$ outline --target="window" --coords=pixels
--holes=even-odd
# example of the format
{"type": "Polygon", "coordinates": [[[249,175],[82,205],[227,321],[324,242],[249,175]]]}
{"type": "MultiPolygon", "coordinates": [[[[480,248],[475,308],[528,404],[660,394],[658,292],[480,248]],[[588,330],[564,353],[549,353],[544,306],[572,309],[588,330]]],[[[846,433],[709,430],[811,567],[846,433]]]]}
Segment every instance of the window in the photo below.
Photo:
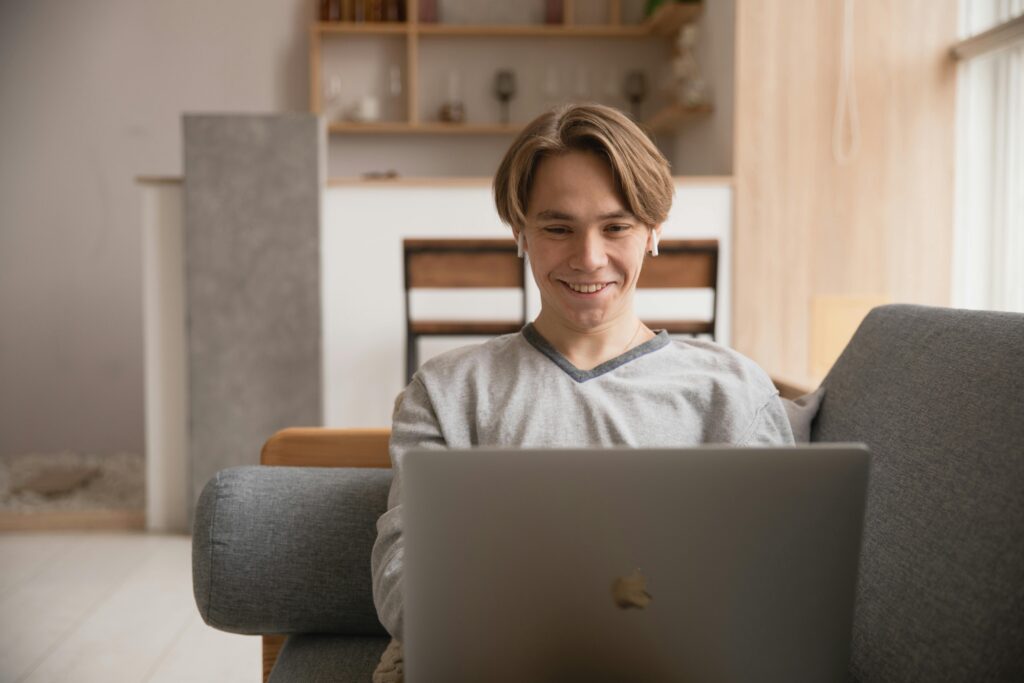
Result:
{"type": "Polygon", "coordinates": [[[960,61],[958,76],[956,228],[953,255],[953,304],[959,307],[1024,312],[1024,0],[961,0],[961,41],[952,49],[960,61]]]}

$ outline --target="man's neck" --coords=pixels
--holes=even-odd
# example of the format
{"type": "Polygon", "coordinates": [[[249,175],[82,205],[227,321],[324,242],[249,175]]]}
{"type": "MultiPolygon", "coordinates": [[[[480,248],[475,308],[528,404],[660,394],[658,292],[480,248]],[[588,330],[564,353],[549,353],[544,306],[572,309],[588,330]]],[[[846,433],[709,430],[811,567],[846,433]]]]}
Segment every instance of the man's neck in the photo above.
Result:
{"type": "Polygon", "coordinates": [[[538,333],[571,363],[576,368],[586,371],[621,355],[630,349],[647,341],[655,335],[633,314],[625,315],[594,328],[586,329],[578,329],[552,316],[546,316],[543,310],[533,324],[538,333]]]}

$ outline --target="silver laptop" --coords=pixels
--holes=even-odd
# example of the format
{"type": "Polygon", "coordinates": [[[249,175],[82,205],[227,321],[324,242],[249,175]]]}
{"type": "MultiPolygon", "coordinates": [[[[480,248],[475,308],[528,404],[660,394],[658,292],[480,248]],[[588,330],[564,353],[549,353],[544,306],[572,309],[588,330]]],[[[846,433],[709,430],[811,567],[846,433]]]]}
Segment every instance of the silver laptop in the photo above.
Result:
{"type": "Polygon", "coordinates": [[[411,683],[474,681],[787,681],[838,681],[847,679],[853,606],[869,461],[864,445],[815,445],[801,447],[571,450],[459,450],[410,453],[406,458],[403,487],[406,540],[404,643],[406,678],[411,683]]]}

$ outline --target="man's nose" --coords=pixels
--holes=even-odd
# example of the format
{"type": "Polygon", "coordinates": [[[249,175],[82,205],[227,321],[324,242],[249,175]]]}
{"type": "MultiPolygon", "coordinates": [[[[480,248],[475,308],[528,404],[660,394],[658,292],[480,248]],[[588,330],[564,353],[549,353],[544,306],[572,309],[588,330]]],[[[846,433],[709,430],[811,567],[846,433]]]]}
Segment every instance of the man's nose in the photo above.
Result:
{"type": "Polygon", "coordinates": [[[587,272],[599,270],[607,264],[607,256],[604,241],[600,233],[584,232],[576,243],[576,251],[573,265],[579,269],[587,272]]]}

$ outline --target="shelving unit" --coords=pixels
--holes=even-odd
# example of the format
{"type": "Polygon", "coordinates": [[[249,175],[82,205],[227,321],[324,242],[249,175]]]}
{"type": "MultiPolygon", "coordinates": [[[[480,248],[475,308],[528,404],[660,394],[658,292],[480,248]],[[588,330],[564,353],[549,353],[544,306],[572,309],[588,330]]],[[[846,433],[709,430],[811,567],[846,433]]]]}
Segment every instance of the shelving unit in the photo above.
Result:
{"type": "Polygon", "coordinates": [[[453,135],[481,135],[514,134],[521,129],[519,125],[432,122],[422,122],[414,125],[403,122],[377,122],[371,123],[349,122],[335,122],[328,126],[329,132],[343,134],[353,133],[380,134],[430,134],[453,135]]]}
{"type": "Polygon", "coordinates": [[[663,108],[644,121],[645,128],[653,132],[667,132],[678,128],[692,121],[709,115],[714,111],[710,105],[704,104],[695,106],[671,105],[663,108]]]}
{"type": "MultiPolygon", "coordinates": [[[[328,123],[328,131],[333,134],[355,135],[370,134],[457,135],[513,135],[521,129],[521,124],[475,123],[449,123],[421,120],[419,105],[420,41],[469,38],[537,38],[568,40],[581,38],[619,40],[672,39],[683,26],[696,20],[701,15],[702,5],[697,3],[665,3],[643,23],[630,25],[621,23],[621,0],[609,0],[609,24],[573,24],[573,4],[571,0],[564,1],[564,19],[562,24],[510,25],[419,23],[418,0],[408,0],[407,21],[400,23],[318,22],[310,28],[310,111],[323,114],[323,61],[324,41],[346,36],[405,38],[404,115],[401,120],[372,122],[336,121],[328,123]]],[[[671,105],[648,117],[643,123],[650,131],[669,132],[694,119],[709,114],[712,108],[706,105],[688,108],[681,105],[671,105]]]]}

